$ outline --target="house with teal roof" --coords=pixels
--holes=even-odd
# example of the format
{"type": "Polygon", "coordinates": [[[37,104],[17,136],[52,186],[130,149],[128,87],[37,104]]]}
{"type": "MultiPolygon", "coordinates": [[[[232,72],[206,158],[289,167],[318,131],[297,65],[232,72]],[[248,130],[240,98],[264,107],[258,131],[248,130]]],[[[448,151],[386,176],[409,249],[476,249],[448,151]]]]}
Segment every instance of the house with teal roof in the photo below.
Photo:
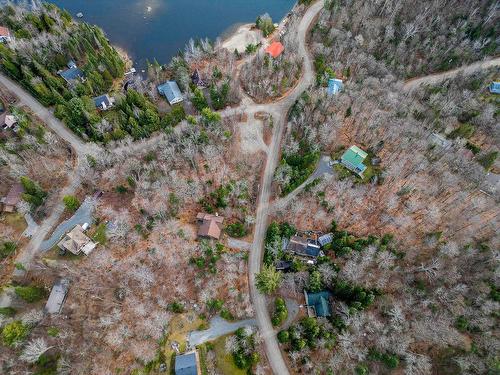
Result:
{"type": "Polygon", "coordinates": [[[340,92],[343,88],[343,81],[339,79],[330,78],[328,82],[328,86],[327,91],[328,95],[335,95],[340,92]]]}
{"type": "Polygon", "coordinates": [[[316,293],[309,293],[304,289],[305,303],[309,317],[327,317],[331,316],[330,299],[332,296],[331,292],[327,291],[323,291],[316,293]]]}
{"type": "Polygon", "coordinates": [[[368,154],[357,146],[353,145],[343,154],[340,161],[342,165],[343,165],[350,170],[358,175],[358,176],[363,177],[363,174],[367,167],[364,163],[364,160],[367,158],[368,154]]]}
{"type": "Polygon", "coordinates": [[[500,82],[492,82],[489,87],[490,92],[496,94],[500,94],[500,82]]]}

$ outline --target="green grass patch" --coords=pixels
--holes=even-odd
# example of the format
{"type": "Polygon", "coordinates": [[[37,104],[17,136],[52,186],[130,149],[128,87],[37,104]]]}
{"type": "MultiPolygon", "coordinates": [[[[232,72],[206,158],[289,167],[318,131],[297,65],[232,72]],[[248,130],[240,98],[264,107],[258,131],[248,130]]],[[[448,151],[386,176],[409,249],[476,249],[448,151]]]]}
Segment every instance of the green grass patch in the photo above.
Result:
{"type": "Polygon", "coordinates": [[[25,301],[29,303],[33,303],[38,301],[45,297],[46,295],[44,288],[36,286],[17,286],[16,288],[15,286],[15,291],[16,295],[25,301]]]}
{"type": "Polygon", "coordinates": [[[107,241],[106,232],[106,224],[104,223],[102,223],[98,225],[92,237],[93,240],[98,243],[102,245],[105,245],[107,241]]]}
{"type": "Polygon", "coordinates": [[[17,310],[10,306],[8,307],[0,307],[0,315],[7,316],[7,317],[11,317],[15,315],[16,311],[17,310]]]}
{"type": "Polygon", "coordinates": [[[233,359],[233,355],[226,353],[225,347],[225,343],[227,336],[223,336],[212,342],[215,355],[216,359],[216,366],[219,371],[224,375],[243,375],[248,374],[246,370],[238,368],[235,364],[233,359]]]}

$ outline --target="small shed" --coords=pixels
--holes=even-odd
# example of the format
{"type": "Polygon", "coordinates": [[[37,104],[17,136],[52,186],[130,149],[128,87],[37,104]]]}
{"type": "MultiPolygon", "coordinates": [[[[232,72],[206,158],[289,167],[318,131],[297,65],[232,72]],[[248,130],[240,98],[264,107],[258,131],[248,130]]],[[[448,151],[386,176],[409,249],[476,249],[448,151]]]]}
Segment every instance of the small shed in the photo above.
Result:
{"type": "Polygon", "coordinates": [[[67,64],[67,68],[70,69],[78,68],[77,67],[77,65],[74,60],[69,60],[67,64]]]}
{"type": "Polygon", "coordinates": [[[173,105],[179,103],[183,101],[183,97],[181,92],[176,82],[174,81],[168,81],[163,84],[158,86],[158,91],[161,95],[165,96],[170,105],[173,105]]]}
{"type": "Polygon", "coordinates": [[[106,94],[93,98],[93,101],[96,108],[105,111],[109,109],[114,106],[115,100],[107,94],[106,94]]]}
{"type": "Polygon", "coordinates": [[[49,314],[59,314],[61,311],[67,295],[69,288],[69,280],[65,279],[59,279],[54,285],[52,289],[47,302],[45,306],[45,312],[49,314]]]}
{"type": "Polygon", "coordinates": [[[278,41],[275,41],[268,46],[265,51],[267,53],[272,57],[274,58],[278,58],[284,51],[284,47],[282,43],[278,41]]]}
{"type": "Polygon", "coordinates": [[[192,351],[181,355],[177,355],[175,358],[175,375],[198,375],[201,373],[200,371],[198,355],[196,351],[192,351]]]}
{"type": "Polygon", "coordinates": [[[16,205],[21,201],[24,190],[23,186],[19,183],[12,186],[7,195],[0,200],[0,207],[3,212],[11,213],[16,211],[16,205]]]}
{"type": "Polygon", "coordinates": [[[496,94],[500,94],[500,82],[495,82],[495,81],[491,83],[489,87],[490,92],[496,94]]]}
{"type": "Polygon", "coordinates": [[[328,291],[323,291],[316,293],[308,293],[305,289],[304,292],[305,300],[309,317],[327,317],[331,316],[330,301],[332,294],[328,291]]]}
{"type": "Polygon", "coordinates": [[[323,235],[322,235],[318,238],[318,242],[320,245],[322,247],[333,242],[333,235],[332,233],[328,233],[323,235]]]}
{"type": "Polygon", "coordinates": [[[197,86],[202,87],[208,86],[202,78],[200,73],[198,69],[196,69],[193,73],[191,77],[192,83],[197,86]]]}
{"type": "Polygon", "coordinates": [[[17,131],[17,127],[18,121],[15,115],[6,115],[4,120],[4,124],[2,125],[2,129],[5,130],[9,129],[12,130],[17,131]]]}
{"type": "Polygon", "coordinates": [[[332,79],[334,78],[330,79],[329,78],[327,91],[328,95],[335,95],[343,89],[343,81],[339,79],[332,79]]]}
{"type": "Polygon", "coordinates": [[[364,160],[367,158],[368,154],[357,146],[353,145],[342,155],[341,160],[341,164],[353,172],[357,174],[362,178],[363,172],[366,170],[366,166],[364,164],[364,160]]]}

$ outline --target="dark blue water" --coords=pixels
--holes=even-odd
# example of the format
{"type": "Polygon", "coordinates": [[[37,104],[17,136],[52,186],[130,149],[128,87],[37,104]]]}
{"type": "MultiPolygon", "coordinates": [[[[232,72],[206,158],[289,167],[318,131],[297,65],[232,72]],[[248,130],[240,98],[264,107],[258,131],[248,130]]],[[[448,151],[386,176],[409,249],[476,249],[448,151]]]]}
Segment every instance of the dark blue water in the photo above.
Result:
{"type": "Polygon", "coordinates": [[[84,16],[83,20],[101,27],[106,33],[112,43],[126,50],[137,66],[143,67],[146,59],[156,58],[160,63],[168,63],[172,57],[182,50],[190,38],[203,38],[207,37],[213,40],[234,25],[238,23],[247,23],[255,21],[256,16],[268,12],[276,23],[292,8],[296,0],[49,0],[59,6],[67,10],[75,17],[78,12],[82,12],[84,16]]]}

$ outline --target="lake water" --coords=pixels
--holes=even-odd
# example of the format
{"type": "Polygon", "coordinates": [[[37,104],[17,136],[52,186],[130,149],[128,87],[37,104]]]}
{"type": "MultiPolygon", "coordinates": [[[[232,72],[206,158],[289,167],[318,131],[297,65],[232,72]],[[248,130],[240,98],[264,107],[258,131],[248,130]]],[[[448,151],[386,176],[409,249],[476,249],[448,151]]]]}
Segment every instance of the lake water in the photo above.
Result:
{"type": "Polygon", "coordinates": [[[207,37],[213,40],[236,24],[253,22],[261,14],[268,12],[276,23],[292,8],[296,0],[50,0],[55,4],[67,10],[75,17],[78,12],[82,12],[84,21],[100,26],[105,31],[112,43],[126,50],[137,66],[144,67],[146,59],[151,60],[155,58],[161,63],[168,63],[172,57],[182,50],[190,38],[203,38],[207,37]]]}

